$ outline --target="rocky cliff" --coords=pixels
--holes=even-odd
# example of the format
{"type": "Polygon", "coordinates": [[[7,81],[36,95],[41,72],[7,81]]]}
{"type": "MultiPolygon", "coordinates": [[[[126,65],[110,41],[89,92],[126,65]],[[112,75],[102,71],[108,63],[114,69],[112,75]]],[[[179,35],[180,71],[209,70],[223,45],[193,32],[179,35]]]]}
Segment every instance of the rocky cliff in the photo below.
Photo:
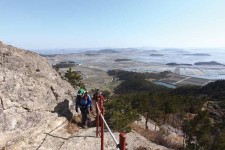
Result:
{"type": "Polygon", "coordinates": [[[12,46],[6,45],[0,42],[0,121],[0,148],[15,149],[37,149],[43,141],[46,136],[44,133],[49,133],[71,118],[73,114],[70,110],[75,91],[70,84],[63,80],[61,78],[57,73],[48,63],[46,59],[35,53],[16,48],[12,46]]]}
{"type": "MultiPolygon", "coordinates": [[[[82,129],[78,129],[74,123],[70,123],[71,117],[78,115],[74,112],[73,101],[75,92],[71,85],[62,79],[57,73],[48,63],[46,59],[33,52],[27,51],[6,45],[0,42],[0,150],[58,150],[62,149],[71,150],[80,149],[78,150],[96,149],[100,149],[100,138],[96,138],[96,128],[82,129]]],[[[157,145],[149,141],[137,133],[133,131],[125,136],[127,136],[128,149],[140,149],[153,150],[157,149],[164,150],[168,148],[157,145]]],[[[109,134],[110,133],[105,132],[105,149],[111,150],[116,148],[116,146],[109,134]]],[[[114,133],[117,139],[119,137],[118,133],[114,133]]]]}

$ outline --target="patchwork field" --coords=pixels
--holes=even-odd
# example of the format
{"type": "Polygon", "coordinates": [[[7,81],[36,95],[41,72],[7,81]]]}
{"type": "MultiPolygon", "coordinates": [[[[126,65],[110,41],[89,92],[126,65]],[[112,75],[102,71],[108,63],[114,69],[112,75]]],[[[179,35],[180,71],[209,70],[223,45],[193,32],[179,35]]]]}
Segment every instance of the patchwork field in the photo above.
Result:
{"type": "MultiPolygon", "coordinates": [[[[66,54],[60,54],[45,56],[52,65],[62,62],[66,62],[71,61],[79,65],[71,68],[74,70],[79,71],[83,74],[84,82],[89,90],[92,89],[98,88],[102,89],[111,90],[118,84],[117,81],[113,80],[113,77],[107,75],[107,71],[113,69],[118,69],[137,72],[153,72],[155,73],[165,71],[171,71],[171,75],[167,78],[159,80],[162,82],[167,83],[178,86],[185,85],[197,85],[201,86],[206,84],[217,79],[221,79],[225,78],[225,66],[199,66],[195,65],[191,66],[180,65],[176,66],[171,66],[163,64],[151,62],[143,62],[142,60],[132,59],[136,55],[138,55],[137,51],[132,51],[128,52],[111,52],[105,53],[89,52],[66,54]]],[[[60,70],[65,72],[66,68],[60,70]]]]}

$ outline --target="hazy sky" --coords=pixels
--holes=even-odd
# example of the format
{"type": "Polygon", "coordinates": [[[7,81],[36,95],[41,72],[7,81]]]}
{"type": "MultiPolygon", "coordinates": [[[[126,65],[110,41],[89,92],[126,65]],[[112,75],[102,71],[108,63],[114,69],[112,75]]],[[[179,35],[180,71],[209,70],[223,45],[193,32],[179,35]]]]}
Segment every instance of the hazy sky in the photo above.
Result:
{"type": "Polygon", "coordinates": [[[87,47],[91,48],[102,47],[140,47],[144,46],[165,47],[199,47],[203,48],[210,47],[225,47],[225,0],[0,0],[0,41],[19,47],[30,49],[53,48],[83,48],[87,47]]]}

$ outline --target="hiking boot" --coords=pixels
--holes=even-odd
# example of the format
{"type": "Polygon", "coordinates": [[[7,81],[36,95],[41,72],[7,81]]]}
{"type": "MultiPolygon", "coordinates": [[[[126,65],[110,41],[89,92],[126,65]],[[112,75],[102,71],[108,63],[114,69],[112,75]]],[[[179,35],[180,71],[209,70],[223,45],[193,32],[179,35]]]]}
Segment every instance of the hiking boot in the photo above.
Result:
{"type": "Polygon", "coordinates": [[[81,129],[85,129],[89,128],[85,125],[81,127],[83,128],[81,129]]]}
{"type": "Polygon", "coordinates": [[[86,123],[88,127],[91,127],[91,119],[89,117],[86,123]]]}

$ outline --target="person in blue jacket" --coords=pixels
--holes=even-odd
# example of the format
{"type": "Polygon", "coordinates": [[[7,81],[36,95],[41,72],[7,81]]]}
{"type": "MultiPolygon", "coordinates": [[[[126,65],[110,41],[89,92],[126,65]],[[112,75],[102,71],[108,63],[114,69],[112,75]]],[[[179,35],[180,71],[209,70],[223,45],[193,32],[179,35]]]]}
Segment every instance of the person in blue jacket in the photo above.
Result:
{"type": "Polygon", "coordinates": [[[86,125],[87,120],[90,118],[88,118],[89,112],[89,108],[91,112],[92,110],[92,101],[91,97],[85,90],[81,88],[80,90],[79,88],[79,90],[76,97],[75,102],[76,105],[75,106],[76,112],[78,112],[78,108],[79,106],[82,116],[82,127],[83,129],[86,125]]]}

